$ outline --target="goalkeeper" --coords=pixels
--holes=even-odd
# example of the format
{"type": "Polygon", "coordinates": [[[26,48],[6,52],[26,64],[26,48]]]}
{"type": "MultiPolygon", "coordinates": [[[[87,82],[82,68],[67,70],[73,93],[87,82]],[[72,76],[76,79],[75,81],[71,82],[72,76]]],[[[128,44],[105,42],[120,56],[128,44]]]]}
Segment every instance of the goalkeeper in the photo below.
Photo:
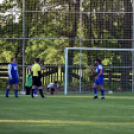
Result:
{"type": "Polygon", "coordinates": [[[100,86],[102,98],[100,99],[105,99],[104,94],[103,83],[104,79],[103,72],[103,66],[101,64],[101,60],[99,59],[95,59],[95,63],[97,66],[96,65],[96,69],[95,71],[92,65],[90,65],[91,72],[92,70],[95,74],[96,73],[95,81],[93,86],[94,90],[94,95],[95,93],[94,99],[97,99],[98,97],[97,92],[97,88],[96,88],[98,84],[100,86]]]}
{"type": "Polygon", "coordinates": [[[26,91],[26,95],[30,95],[32,87],[32,77],[31,70],[30,68],[30,73],[27,74],[26,79],[25,87],[26,91]]]}

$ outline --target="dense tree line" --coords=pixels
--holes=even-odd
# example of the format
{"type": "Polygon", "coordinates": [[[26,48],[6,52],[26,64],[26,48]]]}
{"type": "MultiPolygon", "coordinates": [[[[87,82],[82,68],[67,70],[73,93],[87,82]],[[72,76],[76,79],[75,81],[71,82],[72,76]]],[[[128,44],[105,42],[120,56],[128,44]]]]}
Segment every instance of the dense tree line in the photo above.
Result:
{"type": "MultiPolygon", "coordinates": [[[[80,42],[78,39],[80,38],[80,0],[25,0],[25,11],[43,11],[41,12],[25,12],[25,28],[26,38],[60,38],[60,40],[56,39],[55,40],[47,39],[26,39],[25,46],[25,64],[32,64],[35,57],[40,57],[45,64],[64,64],[64,47],[78,47],[80,42]],[[67,40],[62,39],[66,38],[67,40]]],[[[113,40],[116,39],[132,39],[132,23],[133,17],[132,10],[132,1],[130,0],[84,0],[82,7],[83,12],[82,22],[83,30],[82,34],[83,40],[83,47],[96,47],[119,48],[132,48],[132,41],[126,40],[113,40]],[[95,40],[93,39],[114,39],[112,40],[95,40]],[[105,13],[107,12],[123,12],[121,13],[105,13]],[[100,13],[92,13],[94,12],[102,12],[100,13]]],[[[22,11],[23,4],[21,0],[5,0],[0,6],[0,11],[3,11],[0,15],[1,22],[0,33],[1,38],[22,38],[23,32],[22,28],[23,18],[23,14],[18,12],[19,13],[5,15],[4,11],[12,10],[10,9],[15,8],[22,11]],[[17,21],[15,20],[18,15],[17,21]]],[[[84,51],[82,57],[82,64],[87,65],[92,64],[95,57],[100,57],[102,60],[104,65],[111,65],[120,66],[120,64],[124,66],[131,66],[132,58],[131,52],[124,52],[120,53],[116,52],[112,53],[112,52],[107,53],[106,51],[101,52],[89,51],[84,51]]],[[[22,64],[22,39],[14,40],[0,39],[0,62],[2,63],[9,62],[11,57],[13,56],[17,57],[18,64],[22,64]]],[[[71,51],[69,53],[69,64],[79,64],[79,52],[71,51]]],[[[129,83],[129,77],[131,70],[127,69],[121,69],[121,83],[129,83]]],[[[122,84],[122,88],[126,89],[129,88],[129,84],[122,84]]],[[[72,69],[69,70],[70,82],[72,77],[72,69]]]]}

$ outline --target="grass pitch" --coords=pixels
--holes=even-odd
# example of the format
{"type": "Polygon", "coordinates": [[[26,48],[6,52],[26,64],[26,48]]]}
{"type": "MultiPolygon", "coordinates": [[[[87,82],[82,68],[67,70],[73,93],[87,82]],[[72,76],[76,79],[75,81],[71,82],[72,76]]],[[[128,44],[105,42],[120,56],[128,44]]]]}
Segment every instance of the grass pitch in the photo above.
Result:
{"type": "Polygon", "coordinates": [[[47,96],[47,99],[42,99],[39,95],[37,98],[31,99],[30,96],[19,96],[19,98],[15,98],[11,94],[9,98],[5,98],[3,94],[0,97],[0,134],[134,134],[134,95],[126,94],[118,95],[112,95],[106,96],[106,100],[100,100],[100,98],[96,100],[92,99],[93,95],[70,95],[66,96],[62,95],[51,96],[47,96]]]}

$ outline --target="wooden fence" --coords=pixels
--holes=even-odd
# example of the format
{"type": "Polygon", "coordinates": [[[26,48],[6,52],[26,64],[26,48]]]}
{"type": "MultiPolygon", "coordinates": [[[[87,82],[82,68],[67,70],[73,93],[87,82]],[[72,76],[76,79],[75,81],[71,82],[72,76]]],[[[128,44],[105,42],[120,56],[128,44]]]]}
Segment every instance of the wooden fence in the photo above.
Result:
{"type": "MultiPolygon", "coordinates": [[[[42,71],[42,75],[43,85],[45,85],[45,86],[52,82],[57,81],[62,85],[64,85],[64,74],[65,66],[63,65],[45,65],[47,69],[42,71]]],[[[105,68],[104,71],[105,82],[110,89],[110,86],[118,85],[119,86],[121,78],[121,73],[119,73],[119,69],[109,68],[105,68]]],[[[82,67],[82,77],[81,77],[83,85],[85,84],[92,83],[93,83],[94,79],[95,76],[91,74],[90,70],[87,67],[83,66],[82,67]]],[[[74,65],[70,67],[72,68],[72,79],[71,84],[75,86],[76,84],[78,87],[80,75],[79,65],[74,65]]],[[[4,81],[3,82],[7,81],[8,75],[7,64],[5,64],[2,66],[3,64],[0,64],[0,82],[4,81]]],[[[20,79],[22,79],[22,66],[19,66],[19,73],[20,79]]],[[[132,75],[130,70],[129,81],[131,87],[132,79],[132,75]]],[[[25,69],[25,74],[27,74],[29,70],[25,69]]],[[[27,64],[26,67],[28,66],[27,64]]],[[[19,81],[21,82],[21,80],[19,81]]]]}

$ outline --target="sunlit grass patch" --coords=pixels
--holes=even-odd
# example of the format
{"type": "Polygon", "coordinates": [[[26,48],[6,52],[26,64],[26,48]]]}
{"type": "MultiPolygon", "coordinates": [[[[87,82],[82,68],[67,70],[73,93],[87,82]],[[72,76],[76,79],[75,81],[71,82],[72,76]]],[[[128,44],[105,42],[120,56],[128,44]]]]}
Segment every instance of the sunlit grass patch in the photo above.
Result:
{"type": "Polygon", "coordinates": [[[38,133],[45,134],[43,133],[54,134],[58,134],[62,133],[67,134],[89,134],[89,132],[92,134],[97,134],[95,133],[104,134],[133,134],[134,130],[134,101],[133,94],[119,95],[106,95],[106,100],[100,100],[101,96],[99,94],[99,99],[93,101],[93,95],[66,95],[68,96],[60,95],[52,96],[46,95],[47,99],[43,99],[39,96],[33,99],[29,96],[19,96],[19,98],[15,98],[12,94],[9,98],[5,98],[4,95],[0,95],[0,134],[9,134],[7,133],[14,134],[18,133],[21,134],[30,133],[34,134],[38,133]]]}

